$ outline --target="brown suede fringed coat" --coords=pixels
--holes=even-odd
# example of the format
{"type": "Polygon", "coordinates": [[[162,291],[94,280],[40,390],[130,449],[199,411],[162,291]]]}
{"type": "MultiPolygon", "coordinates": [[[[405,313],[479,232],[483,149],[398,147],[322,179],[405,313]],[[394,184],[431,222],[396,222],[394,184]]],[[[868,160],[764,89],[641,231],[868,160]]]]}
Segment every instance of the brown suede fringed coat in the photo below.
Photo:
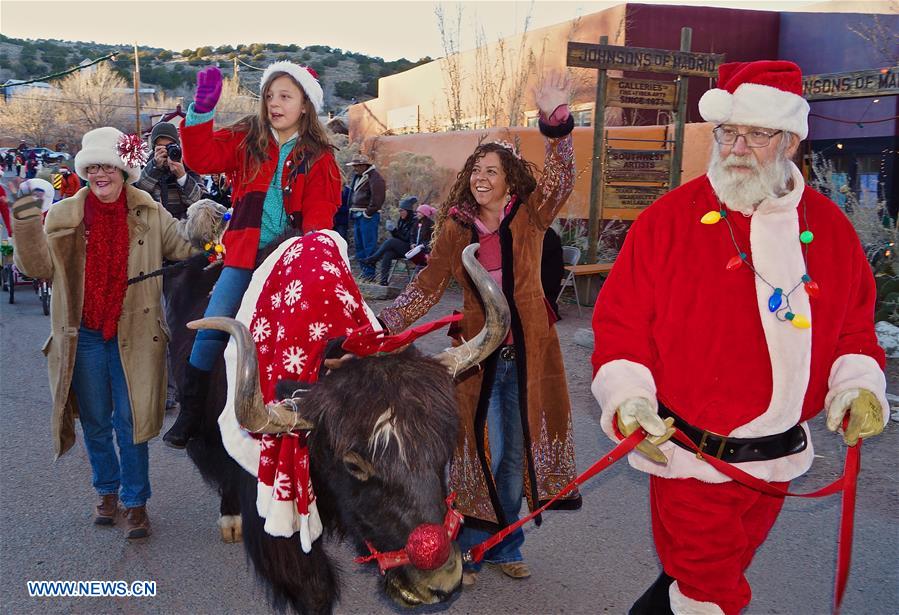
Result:
{"type": "MultiPolygon", "coordinates": [[[[500,225],[503,291],[510,305],[519,376],[520,403],[526,453],[524,489],[531,511],[555,495],[576,476],[570,405],[560,346],[541,286],[540,265],[544,233],[572,191],[574,161],[571,135],[572,121],[552,129],[541,124],[542,133],[558,138],[547,138],[545,165],[536,189],[526,201],[516,203],[500,225]]],[[[495,352],[482,364],[483,370],[473,369],[459,378],[457,388],[461,426],[450,470],[450,488],[457,493],[456,506],[466,517],[466,524],[492,530],[506,525],[490,468],[486,421],[489,398],[499,353],[495,352]]],[[[485,314],[477,292],[462,266],[461,253],[468,244],[479,241],[475,227],[448,216],[432,251],[428,265],[380,317],[392,334],[402,330],[426,314],[438,301],[452,278],[463,289],[463,316],[460,334],[470,340],[484,326],[485,314]]],[[[576,490],[556,505],[560,508],[579,509],[581,497],[576,490]]]]}

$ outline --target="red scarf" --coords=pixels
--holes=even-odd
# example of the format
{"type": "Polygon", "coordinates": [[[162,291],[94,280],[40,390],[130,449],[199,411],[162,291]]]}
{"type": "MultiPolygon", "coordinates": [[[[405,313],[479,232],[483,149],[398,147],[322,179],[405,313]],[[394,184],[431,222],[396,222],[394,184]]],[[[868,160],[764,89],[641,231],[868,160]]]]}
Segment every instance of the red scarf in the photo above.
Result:
{"type": "Polygon", "coordinates": [[[85,327],[102,332],[104,340],[112,339],[117,334],[117,327],[127,286],[127,273],[129,250],[129,235],[127,221],[127,206],[124,188],[118,199],[111,203],[103,203],[91,192],[87,194],[84,217],[86,242],[86,255],[83,312],[82,321],[85,327]]]}

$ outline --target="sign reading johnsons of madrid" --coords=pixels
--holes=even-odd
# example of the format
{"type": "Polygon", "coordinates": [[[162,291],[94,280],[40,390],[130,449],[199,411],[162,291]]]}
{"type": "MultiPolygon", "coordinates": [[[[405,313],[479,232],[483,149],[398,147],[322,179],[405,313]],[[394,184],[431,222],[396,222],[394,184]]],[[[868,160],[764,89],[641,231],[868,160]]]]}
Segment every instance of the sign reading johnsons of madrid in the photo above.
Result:
{"type": "Polygon", "coordinates": [[[724,61],[724,55],[720,54],[674,51],[670,50],[603,45],[574,42],[568,42],[567,65],[585,68],[665,73],[692,76],[700,76],[713,77],[717,76],[718,66],[724,61]]]}

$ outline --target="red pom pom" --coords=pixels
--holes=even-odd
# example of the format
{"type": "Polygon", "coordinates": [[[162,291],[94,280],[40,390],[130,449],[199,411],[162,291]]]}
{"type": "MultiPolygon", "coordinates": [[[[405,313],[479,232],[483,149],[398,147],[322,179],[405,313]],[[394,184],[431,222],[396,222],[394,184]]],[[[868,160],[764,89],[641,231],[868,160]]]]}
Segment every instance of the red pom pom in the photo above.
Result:
{"type": "Polygon", "coordinates": [[[449,557],[451,548],[446,531],[442,525],[432,524],[422,524],[415,528],[409,536],[405,549],[411,564],[420,570],[434,570],[443,565],[449,557]]]}
{"type": "Polygon", "coordinates": [[[149,149],[146,143],[141,137],[135,134],[123,134],[119,139],[117,146],[117,152],[124,163],[129,167],[137,167],[142,166],[146,163],[149,153],[149,149]]]}

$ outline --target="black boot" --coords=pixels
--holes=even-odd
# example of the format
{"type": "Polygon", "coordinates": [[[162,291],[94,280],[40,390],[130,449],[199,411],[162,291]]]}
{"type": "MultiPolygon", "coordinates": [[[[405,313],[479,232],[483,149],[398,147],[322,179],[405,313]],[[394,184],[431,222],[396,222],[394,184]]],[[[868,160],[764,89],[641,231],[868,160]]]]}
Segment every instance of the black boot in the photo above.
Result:
{"type": "Polygon", "coordinates": [[[629,611],[629,615],[673,615],[670,604],[669,591],[669,587],[673,583],[674,579],[663,571],[657,579],[649,588],[634,604],[629,611]]]}
{"type": "Polygon", "coordinates": [[[199,434],[205,409],[205,404],[210,383],[210,372],[198,369],[189,363],[186,368],[184,386],[180,391],[180,410],[175,422],[162,438],[165,444],[173,448],[184,449],[188,441],[199,434]]]}

